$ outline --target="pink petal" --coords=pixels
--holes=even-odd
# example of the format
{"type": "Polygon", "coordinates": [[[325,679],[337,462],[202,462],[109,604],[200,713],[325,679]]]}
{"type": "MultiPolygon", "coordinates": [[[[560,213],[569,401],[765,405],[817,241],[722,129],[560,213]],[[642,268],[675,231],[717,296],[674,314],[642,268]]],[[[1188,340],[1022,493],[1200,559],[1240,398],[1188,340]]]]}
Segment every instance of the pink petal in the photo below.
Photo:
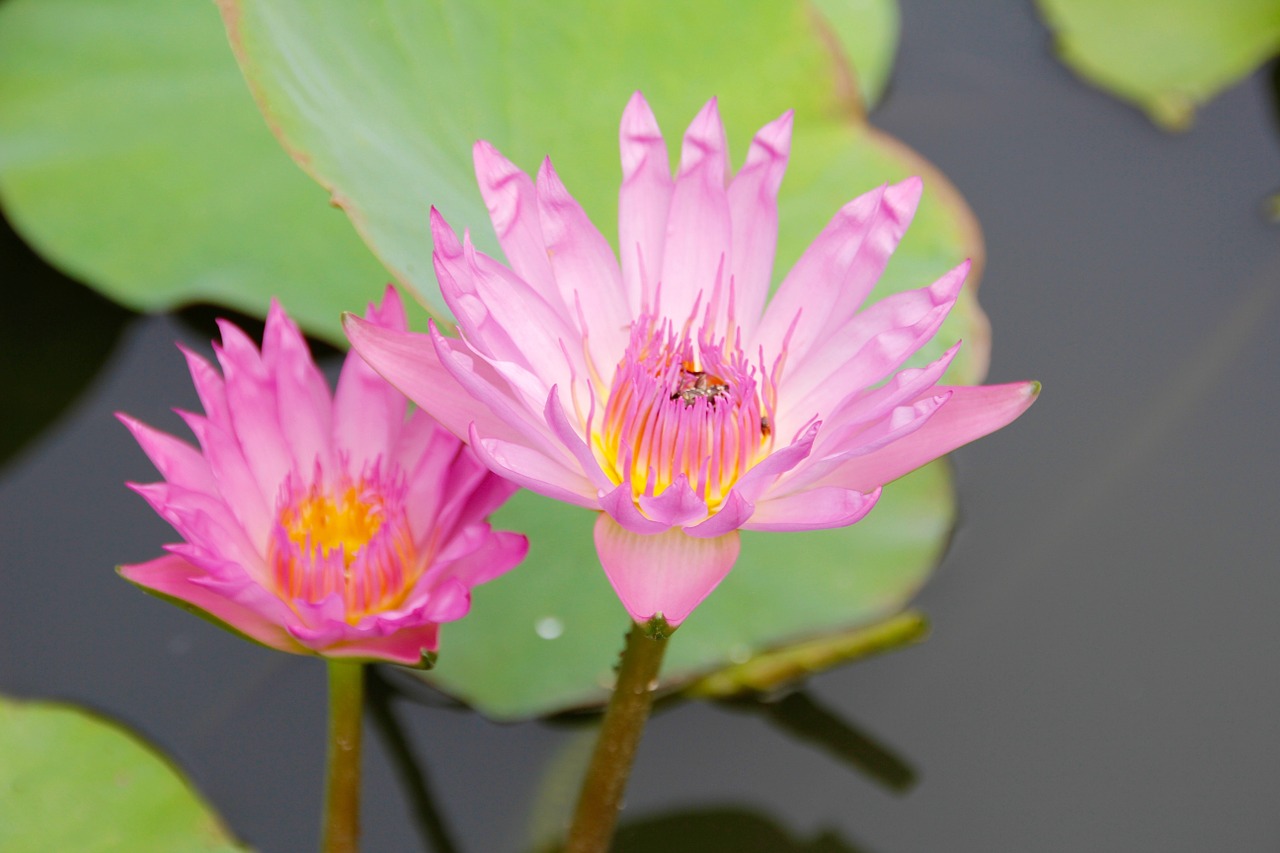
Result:
{"type": "Polygon", "coordinates": [[[732,223],[731,275],[734,283],[736,316],[748,339],[758,323],[769,292],[778,230],[777,197],[789,156],[793,114],[790,110],[758,131],[750,147],[745,164],[729,185],[728,194],[732,223]]]}
{"type": "Polygon", "coordinates": [[[389,661],[413,667],[421,666],[425,654],[439,649],[439,624],[431,621],[415,625],[409,624],[396,631],[383,635],[358,636],[352,639],[344,640],[324,650],[324,656],[330,658],[356,660],[389,661]]]}
{"type": "Polygon", "coordinates": [[[285,443],[290,452],[295,470],[310,471],[318,461],[327,470],[333,465],[332,448],[332,400],[327,382],[313,361],[306,341],[297,325],[285,314],[278,301],[273,298],[265,326],[262,352],[264,365],[276,384],[278,417],[285,443]]]}
{"type": "Polygon", "coordinates": [[[743,525],[743,529],[766,531],[799,531],[843,527],[859,521],[872,509],[880,494],[879,489],[867,494],[830,485],[778,498],[773,498],[757,503],[752,517],[743,525]]]}
{"type": "Polygon", "coordinates": [[[252,541],[265,542],[271,524],[279,482],[267,493],[255,476],[243,454],[240,442],[233,433],[201,416],[179,411],[180,415],[195,435],[216,482],[218,493],[232,511],[252,541]]]}
{"type": "Polygon", "coordinates": [[[681,624],[692,611],[726,576],[736,561],[740,548],[737,531],[715,538],[693,539],[677,527],[656,535],[636,534],[620,526],[607,514],[601,514],[595,526],[595,542],[603,568],[627,611],[636,622],[643,622],[660,613],[672,626],[681,624]]]}
{"type": "Polygon", "coordinates": [[[446,572],[449,576],[456,578],[469,588],[492,580],[513,568],[524,559],[528,551],[528,541],[526,537],[517,533],[489,531],[481,546],[466,556],[455,561],[447,567],[446,572]]]}
{"type": "Polygon", "coordinates": [[[571,452],[589,481],[598,489],[603,490],[612,488],[612,484],[601,468],[594,454],[582,436],[570,421],[559,399],[558,388],[553,388],[548,396],[544,411],[544,415],[553,432],[562,444],[571,452]]]}
{"type": "Polygon", "coordinates": [[[581,336],[589,348],[596,367],[601,372],[611,370],[625,348],[626,338],[622,331],[629,327],[631,316],[623,290],[620,270],[609,244],[565,187],[548,159],[543,162],[536,185],[539,216],[552,269],[564,303],[579,317],[581,336]]]}
{"type": "Polygon", "coordinates": [[[254,345],[240,329],[224,321],[219,321],[223,345],[215,350],[222,365],[232,426],[245,460],[264,494],[274,497],[276,491],[290,470],[292,459],[278,420],[278,399],[272,379],[268,374],[254,345]]]}
{"type": "Polygon", "coordinates": [[[935,392],[950,392],[950,399],[920,429],[868,455],[852,458],[815,485],[836,485],[866,492],[891,481],[959,447],[1009,424],[1031,406],[1041,389],[1037,382],[1019,382],[1002,385],[970,387],[936,387],[935,392]]]}
{"type": "Polygon", "coordinates": [[[230,417],[223,378],[205,359],[179,344],[178,347],[185,357],[192,379],[205,414],[210,420],[226,429],[230,428],[230,417]]]}
{"type": "Polygon", "coordinates": [[[121,566],[118,570],[127,580],[162,596],[185,604],[209,616],[233,630],[269,647],[295,653],[307,653],[284,629],[282,614],[270,611],[284,608],[279,600],[260,590],[261,596],[247,589],[242,596],[229,597],[202,584],[192,582],[206,577],[204,572],[178,556],[168,555],[145,563],[121,566]],[[265,613],[258,607],[262,605],[272,608],[265,613]]]}
{"type": "MultiPolygon", "coordinates": [[[[520,435],[475,399],[442,363],[437,353],[437,346],[429,335],[385,329],[349,313],[343,316],[344,330],[353,348],[373,370],[456,436],[466,439],[472,421],[479,425],[483,434],[513,440],[520,435]]],[[[467,368],[482,375],[481,381],[503,383],[486,361],[470,358],[467,368]]],[[[358,436],[350,435],[342,441],[359,441],[358,436]]],[[[345,413],[346,405],[340,407],[345,413]]]]}
{"type": "Polygon", "coordinates": [[[728,260],[732,239],[729,203],[725,185],[727,170],[727,144],[716,101],[712,98],[696,116],[684,136],[680,166],[671,201],[661,268],[660,314],[672,319],[678,329],[690,317],[699,299],[701,308],[712,307],[712,316],[718,319],[728,311],[729,284],[724,266],[728,260]],[[720,294],[714,292],[719,281],[720,294]]]}
{"type": "Polygon", "coordinates": [[[620,141],[623,178],[619,194],[619,249],[624,287],[631,317],[653,309],[654,289],[662,269],[663,249],[673,186],[665,143],[652,111],[641,94],[635,92],[624,110],[620,131],[620,141]]]}
{"type": "Polygon", "coordinates": [[[209,493],[216,491],[216,484],[207,462],[197,449],[173,436],[155,429],[123,413],[116,412],[116,416],[129,430],[147,456],[166,480],[189,489],[209,493]]]}
{"type": "Polygon", "coordinates": [[[478,141],[473,148],[473,159],[478,183],[501,247],[512,269],[559,312],[566,313],[566,306],[557,289],[538,216],[538,202],[534,182],[486,141],[478,141]]]}
{"type": "Polygon", "coordinates": [[[789,271],[767,309],[755,342],[763,346],[767,355],[780,353],[789,329],[796,324],[788,344],[789,359],[802,359],[813,345],[844,324],[852,317],[879,279],[889,259],[915,214],[923,183],[916,177],[897,184],[872,190],[845,205],[789,271]]]}

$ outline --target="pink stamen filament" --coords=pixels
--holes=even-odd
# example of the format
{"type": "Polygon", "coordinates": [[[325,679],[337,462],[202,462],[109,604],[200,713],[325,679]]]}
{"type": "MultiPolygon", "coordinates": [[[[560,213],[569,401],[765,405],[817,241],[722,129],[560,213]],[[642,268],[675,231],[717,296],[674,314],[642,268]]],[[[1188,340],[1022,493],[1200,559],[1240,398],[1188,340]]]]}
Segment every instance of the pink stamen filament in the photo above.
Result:
{"type": "Polygon", "coordinates": [[[285,602],[318,603],[336,593],[342,597],[347,623],[354,624],[367,614],[399,607],[418,579],[424,562],[417,554],[403,505],[406,490],[402,478],[383,478],[376,465],[356,481],[344,476],[339,484],[326,487],[322,473],[317,469],[312,482],[302,487],[290,477],[282,487],[269,555],[277,592],[285,602]]]}

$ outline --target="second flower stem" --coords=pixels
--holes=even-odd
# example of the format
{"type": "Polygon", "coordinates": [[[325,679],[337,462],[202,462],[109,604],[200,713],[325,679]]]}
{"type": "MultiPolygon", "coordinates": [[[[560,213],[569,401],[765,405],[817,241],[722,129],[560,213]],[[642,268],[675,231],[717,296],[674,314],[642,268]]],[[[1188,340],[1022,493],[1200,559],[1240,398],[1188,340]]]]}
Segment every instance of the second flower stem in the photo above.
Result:
{"type": "Polygon", "coordinates": [[[332,659],[328,661],[329,689],[329,737],[327,759],[325,800],[321,849],[322,853],[355,853],[358,849],[361,740],[364,664],[332,659]]]}
{"type": "Polygon", "coordinates": [[[568,853],[603,853],[608,850],[637,748],[651,709],[658,676],[670,629],[656,630],[650,626],[632,624],[622,656],[615,687],[604,717],[564,850],[568,853]]]}

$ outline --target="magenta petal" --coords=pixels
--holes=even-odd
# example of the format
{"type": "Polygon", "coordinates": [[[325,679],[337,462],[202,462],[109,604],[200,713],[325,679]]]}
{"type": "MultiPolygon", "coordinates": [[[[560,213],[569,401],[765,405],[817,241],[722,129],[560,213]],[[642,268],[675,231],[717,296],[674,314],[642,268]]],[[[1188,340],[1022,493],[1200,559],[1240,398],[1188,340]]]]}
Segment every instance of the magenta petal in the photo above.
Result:
{"type": "Polygon", "coordinates": [[[145,563],[121,566],[118,571],[126,579],[153,592],[188,605],[236,631],[266,646],[296,653],[305,651],[282,626],[279,614],[265,614],[239,601],[234,600],[192,581],[204,577],[204,572],[179,556],[167,555],[145,563]]]}
{"type": "Polygon", "coordinates": [[[859,521],[872,509],[880,494],[879,488],[869,494],[837,487],[822,487],[783,497],[775,498],[758,503],[750,520],[743,525],[743,529],[765,531],[801,531],[843,527],[859,521]]]}
{"type": "Polygon", "coordinates": [[[1040,387],[1037,382],[1019,382],[1002,385],[970,387],[936,387],[935,392],[951,394],[950,398],[920,429],[869,454],[851,459],[823,479],[819,484],[831,484],[862,491],[869,491],[893,480],[959,447],[1009,424],[1029,408],[1038,395],[1040,387]]]}
{"type": "Polygon", "coordinates": [[[656,615],[662,615],[672,626],[680,624],[705,597],[723,580],[735,563],[740,549],[740,540],[736,531],[716,538],[691,538],[677,527],[656,535],[637,534],[620,526],[607,514],[601,514],[595,526],[595,542],[603,568],[629,615],[637,622],[644,622],[656,615]]]}
{"type": "Polygon", "coordinates": [[[361,636],[325,649],[325,657],[339,659],[357,660],[388,661],[414,667],[421,666],[425,654],[436,651],[439,647],[439,624],[432,622],[424,622],[403,627],[392,633],[381,635],[361,636]]]}
{"type": "Polygon", "coordinates": [[[655,288],[661,271],[667,221],[673,185],[665,142],[651,109],[641,94],[636,91],[625,108],[620,129],[620,141],[623,177],[619,195],[619,249],[623,281],[630,313],[634,318],[654,308],[655,288]]]}

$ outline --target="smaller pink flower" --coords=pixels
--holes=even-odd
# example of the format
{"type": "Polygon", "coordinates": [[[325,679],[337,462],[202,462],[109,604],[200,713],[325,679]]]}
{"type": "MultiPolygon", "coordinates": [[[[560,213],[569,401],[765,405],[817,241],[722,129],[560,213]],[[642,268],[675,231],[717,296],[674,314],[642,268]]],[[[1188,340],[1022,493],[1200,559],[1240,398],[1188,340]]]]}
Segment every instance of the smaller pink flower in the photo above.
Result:
{"type": "MultiPolygon", "coordinates": [[[[518,534],[493,531],[484,519],[514,492],[515,486],[488,471],[461,442],[419,409],[407,415],[407,400],[352,353],[347,358],[333,397],[299,330],[274,300],[266,324],[261,352],[238,327],[220,320],[222,345],[214,345],[222,376],[202,357],[184,350],[205,414],[179,412],[197,438],[199,449],[119,413],[165,481],[131,485],[185,540],[167,547],[168,556],[120,568],[121,575],[143,588],[200,611],[237,632],[277,650],[339,658],[377,659],[418,666],[438,646],[439,624],[461,618],[470,610],[470,588],[508,571],[526,555],[527,541],[518,534]]],[[[408,327],[398,294],[389,287],[381,307],[370,306],[366,318],[377,327],[402,332],[408,327]]]]}

